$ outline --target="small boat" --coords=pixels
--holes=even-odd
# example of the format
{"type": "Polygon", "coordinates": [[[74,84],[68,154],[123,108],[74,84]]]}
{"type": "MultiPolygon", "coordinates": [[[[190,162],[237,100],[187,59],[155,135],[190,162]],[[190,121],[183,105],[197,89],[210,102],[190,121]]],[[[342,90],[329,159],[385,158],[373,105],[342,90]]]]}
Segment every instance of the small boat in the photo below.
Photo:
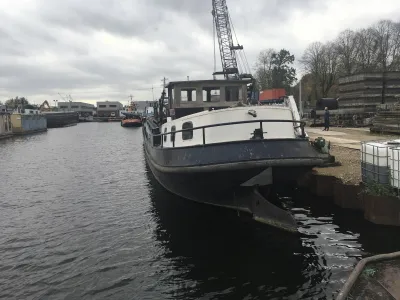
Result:
{"type": "Polygon", "coordinates": [[[93,120],[93,115],[90,114],[86,112],[81,112],[83,113],[79,113],[79,122],[92,122],[93,120]]]}
{"type": "Polygon", "coordinates": [[[261,187],[265,186],[267,191],[275,184],[295,184],[297,180],[316,166],[323,165],[330,155],[320,152],[310,144],[308,136],[304,130],[305,123],[301,121],[293,95],[285,98],[282,105],[270,106],[251,106],[247,97],[247,86],[245,80],[198,80],[171,82],[167,85],[168,95],[164,91],[154,110],[154,116],[148,116],[142,130],[146,160],[154,176],[162,186],[174,194],[193,201],[224,207],[252,214],[254,220],[293,232],[297,231],[296,222],[291,214],[268,201],[263,197],[261,187]]]}
{"type": "Polygon", "coordinates": [[[138,127],[142,126],[143,121],[141,116],[139,113],[135,112],[123,112],[121,113],[125,116],[124,117],[121,121],[121,126],[124,127],[138,127]]]}

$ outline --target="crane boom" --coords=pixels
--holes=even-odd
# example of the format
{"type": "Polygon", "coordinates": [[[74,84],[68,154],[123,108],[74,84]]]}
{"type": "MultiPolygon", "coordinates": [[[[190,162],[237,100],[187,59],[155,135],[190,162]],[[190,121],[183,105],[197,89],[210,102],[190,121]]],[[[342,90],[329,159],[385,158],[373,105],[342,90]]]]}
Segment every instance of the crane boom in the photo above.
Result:
{"type": "Polygon", "coordinates": [[[246,56],[244,53],[243,46],[239,45],[233,25],[231,20],[226,2],[226,0],[212,0],[212,5],[213,27],[216,31],[219,47],[222,67],[222,71],[216,73],[215,52],[215,35],[214,38],[214,80],[216,75],[224,75],[225,79],[245,79],[249,80],[247,85],[248,99],[251,103],[258,103],[258,92],[255,78],[251,75],[251,70],[248,64],[246,56]],[[244,59],[243,63],[245,68],[247,67],[247,72],[239,73],[238,62],[236,55],[236,50],[243,50],[243,57],[239,51],[239,58],[244,59]],[[233,44],[232,28],[236,39],[238,45],[233,44]]]}
{"type": "Polygon", "coordinates": [[[212,0],[212,4],[213,8],[212,13],[217,34],[220,52],[222,67],[223,70],[219,72],[214,72],[213,76],[214,75],[224,75],[225,79],[235,78],[239,78],[239,73],[236,56],[235,50],[240,50],[244,47],[240,45],[234,45],[232,36],[230,20],[226,0],[212,0]]]}

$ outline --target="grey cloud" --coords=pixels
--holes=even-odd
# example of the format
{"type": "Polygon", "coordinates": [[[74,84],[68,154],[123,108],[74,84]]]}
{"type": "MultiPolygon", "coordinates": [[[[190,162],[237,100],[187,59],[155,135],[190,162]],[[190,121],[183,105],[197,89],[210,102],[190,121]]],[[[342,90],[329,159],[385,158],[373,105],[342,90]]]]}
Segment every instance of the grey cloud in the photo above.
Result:
{"type": "MultiPolygon", "coordinates": [[[[161,77],[165,76],[173,80],[184,80],[188,74],[192,78],[210,78],[213,68],[211,0],[67,0],[36,0],[34,9],[28,11],[22,10],[17,16],[0,11],[1,26],[0,31],[0,97],[9,97],[17,95],[29,97],[52,97],[59,92],[70,94],[87,99],[126,99],[126,94],[137,91],[138,97],[148,98],[152,96],[147,87],[153,85],[159,89],[161,77]],[[107,52],[114,57],[106,57],[97,47],[106,47],[97,45],[92,35],[100,30],[128,41],[162,42],[166,47],[160,46],[159,52],[151,52],[138,56],[126,57],[119,54],[117,46],[107,45],[107,52]],[[201,45],[195,34],[199,29],[205,36],[207,45],[201,45]],[[39,60],[46,52],[57,57],[56,61],[39,60]]],[[[240,42],[244,45],[249,62],[252,66],[259,51],[269,47],[272,39],[292,52],[301,54],[301,47],[296,44],[295,36],[282,36],[280,27],[290,19],[294,10],[309,11],[324,10],[327,2],[318,0],[283,0],[279,1],[267,0],[227,0],[231,16],[240,42]]],[[[219,53],[217,48],[217,69],[220,65],[219,53]]]]}
{"type": "Polygon", "coordinates": [[[38,12],[39,16],[44,22],[49,23],[56,27],[63,27],[86,33],[97,30],[103,30],[118,35],[127,37],[132,36],[141,36],[147,31],[152,30],[156,30],[155,24],[159,22],[163,19],[163,15],[162,11],[153,10],[148,7],[138,4],[133,1],[119,1],[95,0],[78,1],[74,0],[70,1],[47,1],[41,1],[41,8],[38,12]]]}
{"type": "Polygon", "coordinates": [[[0,27],[0,54],[4,55],[21,56],[25,54],[24,48],[23,47],[23,43],[19,42],[15,39],[9,34],[2,29],[0,27]]]}
{"type": "Polygon", "coordinates": [[[90,86],[95,86],[103,82],[95,76],[90,76],[76,72],[72,73],[69,71],[61,71],[49,68],[44,68],[39,65],[21,65],[10,63],[2,63],[0,66],[0,78],[4,78],[9,79],[7,87],[12,90],[18,89],[22,92],[34,93],[35,92],[44,92],[47,90],[56,88],[65,89],[72,89],[77,87],[82,88],[90,86]]]}
{"type": "MultiPolygon", "coordinates": [[[[294,10],[322,10],[327,4],[319,0],[282,0],[278,1],[272,0],[261,1],[257,0],[249,0],[244,2],[243,0],[227,0],[227,4],[230,15],[237,31],[251,31],[258,30],[262,26],[271,28],[271,31],[275,31],[286,21],[290,18],[290,13],[294,10]],[[238,28],[237,23],[247,23],[247,28],[238,28]]],[[[200,26],[208,32],[212,32],[212,0],[199,1],[177,0],[146,0],[149,4],[157,6],[167,13],[173,11],[186,14],[195,19],[200,26]]]]}

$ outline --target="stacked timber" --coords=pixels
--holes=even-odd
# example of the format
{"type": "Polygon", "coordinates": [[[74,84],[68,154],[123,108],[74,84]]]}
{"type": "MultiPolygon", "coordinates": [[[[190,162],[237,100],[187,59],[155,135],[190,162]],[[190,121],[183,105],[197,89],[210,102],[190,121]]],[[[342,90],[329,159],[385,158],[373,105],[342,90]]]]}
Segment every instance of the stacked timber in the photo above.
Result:
{"type": "Polygon", "coordinates": [[[374,107],[382,102],[382,90],[384,86],[384,102],[390,104],[396,103],[400,96],[400,72],[395,71],[385,72],[386,73],[378,72],[361,73],[343,77],[339,79],[338,89],[339,91],[339,107],[342,108],[369,107],[374,107]]]}
{"type": "Polygon", "coordinates": [[[378,109],[377,113],[372,122],[372,125],[370,129],[371,132],[378,132],[385,133],[400,134],[400,102],[392,105],[385,105],[378,109]]]}

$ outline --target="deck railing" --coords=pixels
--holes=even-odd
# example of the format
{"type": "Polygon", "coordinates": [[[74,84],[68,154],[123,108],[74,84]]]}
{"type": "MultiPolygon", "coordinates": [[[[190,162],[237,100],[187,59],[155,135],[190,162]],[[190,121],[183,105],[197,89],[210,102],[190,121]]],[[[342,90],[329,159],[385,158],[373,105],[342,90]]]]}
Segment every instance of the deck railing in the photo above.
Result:
{"type": "MultiPolygon", "coordinates": [[[[263,119],[261,120],[251,120],[231,122],[213,124],[195,127],[173,131],[162,133],[157,134],[153,134],[153,137],[161,136],[161,147],[163,147],[164,140],[164,136],[167,136],[172,134],[176,134],[182,132],[200,130],[202,130],[202,135],[203,145],[207,144],[206,143],[206,138],[205,129],[208,128],[227,126],[242,124],[259,123],[259,129],[258,127],[260,133],[264,133],[263,130],[263,123],[285,123],[300,124],[297,126],[292,127],[295,129],[301,128],[301,138],[305,138],[306,136],[304,128],[306,124],[304,121],[288,120],[272,119],[274,120],[268,119],[263,119]]],[[[173,144],[173,147],[175,147],[175,135],[172,140],[173,144]]]]}

